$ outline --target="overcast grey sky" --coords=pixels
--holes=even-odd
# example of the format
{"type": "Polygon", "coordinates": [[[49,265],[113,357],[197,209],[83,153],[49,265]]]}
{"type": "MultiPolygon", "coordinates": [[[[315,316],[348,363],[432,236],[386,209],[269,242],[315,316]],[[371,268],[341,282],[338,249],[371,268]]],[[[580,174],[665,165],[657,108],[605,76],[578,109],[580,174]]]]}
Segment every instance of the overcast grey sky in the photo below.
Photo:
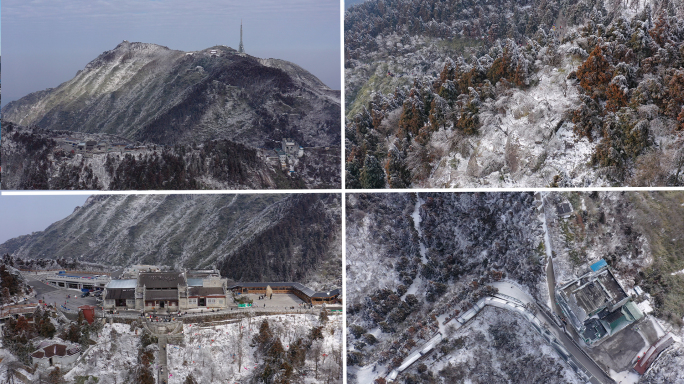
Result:
{"type": "Polygon", "coordinates": [[[154,43],[185,51],[201,50],[216,45],[226,45],[237,49],[239,42],[240,20],[243,20],[243,40],[246,53],[257,57],[282,59],[294,62],[312,73],[333,89],[341,90],[340,39],[340,0],[204,0],[198,1],[176,0],[5,0],[1,15],[2,30],[5,34],[5,54],[2,105],[33,92],[56,86],[74,77],[77,71],[104,51],[112,49],[124,40],[154,43]]]}
{"type": "Polygon", "coordinates": [[[65,195],[25,196],[16,196],[0,195],[0,245],[9,239],[24,235],[29,234],[35,231],[41,231],[45,229],[51,224],[64,218],[71,214],[76,206],[82,206],[88,197],[88,195],[65,195]]]}
{"type": "MultiPolygon", "coordinates": [[[[1,3],[0,5],[0,10],[1,8],[1,3]]],[[[1,40],[1,35],[0,37],[0,42],[1,40]]],[[[1,17],[0,16],[0,18],[1,18],[1,17]]],[[[0,29],[1,29],[1,28],[0,27],[0,29]]]]}

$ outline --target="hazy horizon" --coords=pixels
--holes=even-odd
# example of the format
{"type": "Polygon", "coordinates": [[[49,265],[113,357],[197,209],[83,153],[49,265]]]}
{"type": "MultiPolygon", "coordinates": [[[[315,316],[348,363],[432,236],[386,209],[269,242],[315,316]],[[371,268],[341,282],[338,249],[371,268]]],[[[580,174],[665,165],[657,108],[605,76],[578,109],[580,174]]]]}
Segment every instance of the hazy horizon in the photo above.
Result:
{"type": "Polygon", "coordinates": [[[152,43],[183,51],[196,51],[219,45],[225,45],[237,49],[240,38],[240,23],[242,19],[245,52],[256,57],[281,59],[293,62],[310,72],[334,90],[341,90],[340,55],[340,31],[339,0],[292,0],[287,2],[271,0],[256,0],[247,4],[233,0],[207,0],[198,4],[172,0],[103,0],[95,2],[87,0],[54,0],[49,3],[38,0],[6,0],[1,16],[2,28],[10,38],[5,46],[10,52],[6,56],[4,72],[6,80],[1,106],[34,92],[56,87],[72,78],[91,61],[103,52],[113,49],[123,41],[152,43]]]}
{"type": "Polygon", "coordinates": [[[90,195],[0,195],[0,212],[2,212],[2,216],[0,220],[0,244],[4,243],[8,240],[35,232],[44,230],[50,225],[69,216],[74,210],[76,206],[82,206],[90,195]]]}

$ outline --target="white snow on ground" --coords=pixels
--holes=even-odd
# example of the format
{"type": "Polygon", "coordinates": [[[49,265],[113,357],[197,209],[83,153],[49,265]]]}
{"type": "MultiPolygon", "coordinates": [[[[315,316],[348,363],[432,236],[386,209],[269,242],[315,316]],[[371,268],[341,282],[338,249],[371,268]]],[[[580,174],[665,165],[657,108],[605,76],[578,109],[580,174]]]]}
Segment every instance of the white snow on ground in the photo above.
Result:
{"type": "Polygon", "coordinates": [[[651,316],[649,316],[648,319],[652,322],[653,326],[657,333],[657,337],[660,338],[664,336],[665,334],[665,332],[663,328],[657,319],[651,316]]]}
{"type": "MultiPolygon", "coordinates": [[[[6,383],[8,378],[7,377],[7,371],[6,367],[8,363],[13,362],[17,360],[15,356],[11,354],[8,350],[2,348],[2,340],[0,337],[0,383],[6,383]]],[[[2,331],[2,326],[0,326],[0,331],[2,331]]]]}
{"type": "MultiPolygon", "coordinates": [[[[575,374],[572,370],[534,329],[527,320],[520,315],[506,310],[486,306],[476,317],[451,335],[450,339],[464,338],[465,342],[464,348],[457,349],[450,354],[442,357],[432,363],[430,356],[425,362],[433,372],[437,372],[449,364],[465,363],[472,367],[476,366],[477,356],[482,356],[481,349],[491,348],[494,343],[493,337],[489,331],[491,325],[500,322],[503,318],[507,322],[515,321],[518,325],[516,329],[520,347],[524,349],[525,353],[534,356],[541,354],[549,357],[558,363],[562,368],[559,376],[572,383],[580,383],[575,374]]],[[[495,360],[491,361],[492,365],[498,366],[499,362],[495,360]]],[[[505,358],[500,354],[501,359],[505,358]]]]}
{"type": "Polygon", "coordinates": [[[387,368],[383,365],[379,366],[374,370],[374,365],[366,365],[368,366],[360,367],[355,366],[351,367],[348,367],[348,372],[354,374],[357,379],[356,383],[373,383],[376,378],[384,376],[387,368]]]}
{"type": "Polygon", "coordinates": [[[420,222],[422,221],[419,210],[421,205],[425,202],[420,198],[418,193],[416,193],[417,199],[415,206],[415,208],[412,214],[412,216],[414,223],[414,227],[418,233],[419,237],[422,237],[422,232],[420,226],[420,222]]]}
{"type": "Polygon", "coordinates": [[[83,355],[78,363],[64,376],[67,381],[73,380],[77,376],[96,375],[99,379],[98,383],[120,383],[125,382],[128,375],[138,363],[137,358],[140,336],[140,328],[137,336],[134,331],[130,331],[130,326],[125,324],[116,323],[112,324],[106,324],[103,329],[96,338],[97,344],[87,350],[89,351],[83,355]],[[117,335],[112,338],[112,330],[116,331],[117,335]]]}
{"type": "Polygon", "coordinates": [[[683,274],[684,276],[684,269],[681,270],[676,272],[671,273],[671,275],[676,275],[683,274]]]}
{"type": "Polygon", "coordinates": [[[640,376],[636,372],[632,371],[623,371],[618,373],[610,369],[609,373],[612,379],[614,379],[617,383],[624,384],[636,384],[639,380],[640,376]]]}
{"type": "Polygon", "coordinates": [[[544,232],[545,252],[548,259],[553,259],[552,245],[548,227],[547,222],[547,217],[546,210],[552,207],[546,208],[546,204],[544,199],[542,196],[543,209],[540,215],[543,225],[544,232]]]}
{"type": "Polygon", "coordinates": [[[645,314],[647,314],[653,311],[653,307],[651,305],[650,301],[646,300],[645,300],[640,303],[637,304],[637,307],[645,314]]]}
{"type": "MultiPolygon", "coordinates": [[[[598,179],[594,171],[587,165],[596,144],[585,138],[579,139],[574,135],[572,122],[565,122],[556,130],[564,112],[580,104],[578,90],[573,86],[568,86],[565,95],[563,90],[567,75],[582,62],[564,54],[566,58],[559,67],[545,65],[537,74],[539,83],[526,90],[513,89],[494,100],[485,101],[480,111],[481,127],[477,136],[469,139],[474,152],[470,158],[454,152],[435,160],[433,173],[422,187],[448,186],[453,187],[485,185],[495,187],[535,186],[544,187],[550,185],[555,175],[567,172],[568,181],[573,185],[582,186],[589,182],[596,186],[607,186],[606,180],[598,179]],[[486,169],[500,169],[494,164],[505,164],[506,146],[515,146],[517,153],[517,171],[505,168],[491,172],[486,169]],[[505,105],[505,113],[495,112],[505,105]]],[[[442,136],[435,134],[432,145],[436,148],[442,146],[442,136]]],[[[574,45],[567,43],[558,48],[562,52],[566,52],[574,45]]]]}
{"type": "MultiPolygon", "coordinates": [[[[422,231],[419,223],[423,220],[420,217],[420,206],[425,202],[416,193],[417,199],[414,210],[412,214],[414,225],[414,227],[419,235],[419,239],[422,237],[422,231]]],[[[405,294],[401,296],[401,300],[405,299],[407,295],[411,294],[415,295],[419,288],[423,283],[422,277],[418,274],[413,280],[411,285],[408,288],[405,294]]],[[[421,258],[422,263],[426,264],[428,261],[426,257],[426,252],[427,250],[423,242],[419,240],[419,246],[421,258]]]]}
{"type": "MultiPolygon", "coordinates": [[[[420,208],[424,203],[424,202],[417,193],[416,195],[417,199],[414,211],[412,215],[414,222],[414,226],[420,239],[422,236],[422,231],[420,225],[422,220],[420,216],[420,208]]],[[[426,248],[422,240],[419,244],[420,248],[421,260],[423,263],[427,263],[428,261],[426,257],[426,248]]]]}
{"type": "MultiPolygon", "coordinates": [[[[553,220],[551,213],[553,209],[550,203],[546,203],[546,194],[540,193],[542,206],[541,204],[539,217],[542,222],[542,226],[544,231],[544,245],[546,257],[546,263],[544,269],[546,271],[548,267],[548,263],[552,263],[553,273],[556,280],[556,284],[558,284],[558,278],[564,279],[564,275],[558,273],[558,268],[556,265],[560,260],[553,258],[553,244],[551,240],[551,235],[547,221],[547,219],[553,220]]],[[[544,273],[544,279],[538,284],[540,287],[540,294],[544,295],[548,309],[553,309],[553,304],[551,300],[552,295],[549,291],[548,278],[548,274],[544,273]]]]}
{"type": "MultiPolygon", "coordinates": [[[[256,367],[261,362],[254,359],[256,347],[251,347],[253,337],[258,334],[261,323],[267,318],[270,328],[274,335],[279,337],[286,351],[290,343],[298,338],[305,338],[312,328],[319,325],[318,317],[313,315],[296,315],[292,314],[256,317],[229,324],[201,327],[196,324],[184,325],[184,342],[178,345],[168,344],[168,360],[169,384],[181,384],[190,373],[197,381],[204,384],[233,382],[246,382],[250,380],[256,367]],[[240,350],[242,353],[242,364],[238,366],[240,350]]],[[[342,346],[342,316],[330,316],[323,332],[324,339],[315,342],[311,349],[320,348],[319,372],[323,371],[326,365],[337,364],[333,357],[336,352],[341,356],[342,346]]],[[[306,367],[311,372],[305,380],[305,384],[319,382],[313,377],[314,363],[308,356],[306,367]]]]}
{"type": "MultiPolygon", "coordinates": [[[[290,342],[300,337],[304,338],[309,334],[312,327],[319,326],[318,315],[287,315],[263,316],[238,320],[234,323],[201,327],[196,324],[184,325],[184,341],[177,345],[169,343],[167,347],[169,384],[182,383],[191,372],[197,381],[204,384],[245,382],[250,378],[257,363],[254,358],[255,348],[251,347],[253,336],[258,333],[262,321],[267,318],[273,334],[279,336],[286,351],[290,342]],[[237,355],[242,346],[243,358],[242,365],[237,367],[237,355]]],[[[97,339],[97,345],[91,347],[78,364],[64,376],[67,381],[74,380],[76,376],[95,375],[99,378],[99,383],[109,384],[126,382],[127,375],[138,365],[137,356],[141,329],[138,328],[138,334],[131,330],[129,325],[115,323],[111,325],[106,324],[97,339]],[[111,329],[117,330],[118,336],[111,337],[111,329]]],[[[342,316],[330,316],[323,331],[324,339],[315,341],[310,351],[319,348],[319,381],[326,368],[336,365],[340,366],[342,353],[342,316]]],[[[319,382],[313,375],[315,367],[313,356],[307,355],[306,369],[310,372],[304,382],[308,384],[319,382]]],[[[154,375],[158,374],[155,366],[153,366],[154,375]]],[[[4,354],[0,349],[0,358],[4,354]]],[[[155,362],[160,360],[157,354],[155,362]]]]}

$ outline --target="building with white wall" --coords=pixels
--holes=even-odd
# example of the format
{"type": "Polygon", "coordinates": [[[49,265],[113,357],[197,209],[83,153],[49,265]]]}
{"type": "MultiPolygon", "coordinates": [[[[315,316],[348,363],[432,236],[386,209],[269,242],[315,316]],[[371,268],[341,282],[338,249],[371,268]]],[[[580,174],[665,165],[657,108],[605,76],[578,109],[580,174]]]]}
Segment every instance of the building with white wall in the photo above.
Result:
{"type": "Polygon", "coordinates": [[[102,290],[111,280],[110,276],[102,274],[79,273],[73,272],[61,271],[52,275],[48,275],[45,279],[46,284],[61,288],[70,289],[80,291],[84,289],[91,290],[102,290]]]}
{"type": "Polygon", "coordinates": [[[215,270],[167,271],[163,272],[156,268],[140,268],[135,279],[113,280],[108,284],[105,290],[103,308],[111,310],[134,310],[145,312],[179,311],[196,308],[224,308],[228,306],[228,299],[225,279],[215,270]]]}
{"type": "Polygon", "coordinates": [[[40,343],[37,350],[32,353],[31,356],[33,363],[37,365],[39,368],[46,369],[52,366],[56,366],[63,370],[69,370],[81,354],[81,349],[79,345],[60,340],[47,340],[40,343]]]}

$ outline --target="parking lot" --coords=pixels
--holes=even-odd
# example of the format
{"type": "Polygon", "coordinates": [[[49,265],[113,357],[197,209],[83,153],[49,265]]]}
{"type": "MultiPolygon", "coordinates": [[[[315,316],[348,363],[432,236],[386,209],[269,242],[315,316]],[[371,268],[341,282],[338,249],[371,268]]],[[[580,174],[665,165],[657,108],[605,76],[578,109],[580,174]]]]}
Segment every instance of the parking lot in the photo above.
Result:
{"type": "Polygon", "coordinates": [[[632,367],[637,354],[646,344],[641,335],[633,329],[634,325],[632,325],[623,330],[594,347],[586,350],[589,355],[606,369],[612,369],[617,372],[625,371],[632,367]]]}
{"type": "Polygon", "coordinates": [[[31,302],[38,302],[38,300],[42,300],[48,304],[56,305],[68,312],[78,313],[78,307],[84,305],[97,305],[97,299],[92,295],[81,299],[81,292],[75,290],[59,288],[45,284],[31,275],[26,275],[29,284],[36,292],[36,297],[28,301],[31,302]]]}

